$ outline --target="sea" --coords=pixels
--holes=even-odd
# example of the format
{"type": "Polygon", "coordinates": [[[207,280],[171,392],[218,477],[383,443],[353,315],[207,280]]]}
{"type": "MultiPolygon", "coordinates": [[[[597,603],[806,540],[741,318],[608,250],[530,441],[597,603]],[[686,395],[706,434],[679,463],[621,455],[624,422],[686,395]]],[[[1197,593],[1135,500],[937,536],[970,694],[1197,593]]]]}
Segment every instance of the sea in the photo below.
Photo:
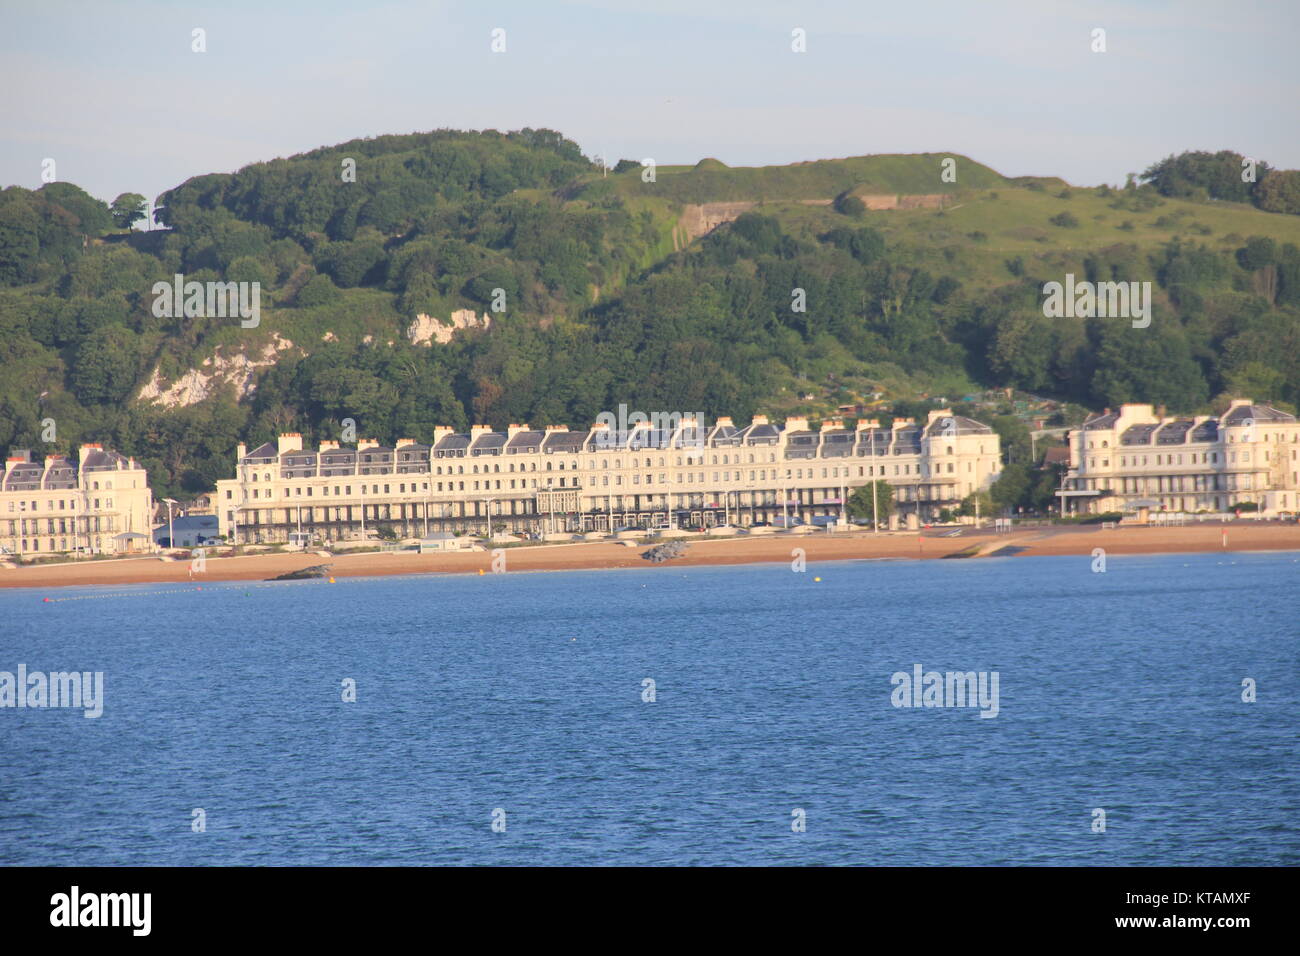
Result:
{"type": "Polygon", "coordinates": [[[101,716],[73,707],[0,707],[0,863],[32,865],[1297,865],[1300,855],[1300,552],[1119,556],[1038,557],[756,565],[326,579],[292,582],[0,590],[0,671],[102,673],[101,716]],[[978,675],[987,694],[963,700],[946,673],[978,675]]]}

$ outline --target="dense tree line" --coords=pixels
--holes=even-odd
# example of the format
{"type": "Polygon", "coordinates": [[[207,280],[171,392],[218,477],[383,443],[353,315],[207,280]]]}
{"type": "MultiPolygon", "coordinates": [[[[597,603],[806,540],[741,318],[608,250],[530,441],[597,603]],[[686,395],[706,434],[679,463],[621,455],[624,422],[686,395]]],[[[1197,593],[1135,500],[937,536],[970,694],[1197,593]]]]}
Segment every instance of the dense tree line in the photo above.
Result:
{"type": "Polygon", "coordinates": [[[1238,153],[1226,150],[1217,152],[1191,151],[1169,157],[1149,167],[1140,178],[1154,186],[1159,193],[1166,196],[1193,199],[1210,199],[1249,203],[1269,212],[1300,214],[1300,170],[1274,170],[1267,162],[1250,160],[1238,153]]]}

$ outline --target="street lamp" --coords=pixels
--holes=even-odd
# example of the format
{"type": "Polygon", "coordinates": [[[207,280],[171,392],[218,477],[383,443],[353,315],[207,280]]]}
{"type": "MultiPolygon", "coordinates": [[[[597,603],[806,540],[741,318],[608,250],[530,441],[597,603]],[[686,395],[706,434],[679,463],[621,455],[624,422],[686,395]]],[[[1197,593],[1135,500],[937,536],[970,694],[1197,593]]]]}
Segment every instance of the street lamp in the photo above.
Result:
{"type": "Polygon", "coordinates": [[[169,536],[168,534],[169,549],[175,548],[174,539],[172,511],[173,506],[180,504],[175,499],[169,498],[163,498],[164,502],[167,504],[168,512],[168,518],[169,536]]]}

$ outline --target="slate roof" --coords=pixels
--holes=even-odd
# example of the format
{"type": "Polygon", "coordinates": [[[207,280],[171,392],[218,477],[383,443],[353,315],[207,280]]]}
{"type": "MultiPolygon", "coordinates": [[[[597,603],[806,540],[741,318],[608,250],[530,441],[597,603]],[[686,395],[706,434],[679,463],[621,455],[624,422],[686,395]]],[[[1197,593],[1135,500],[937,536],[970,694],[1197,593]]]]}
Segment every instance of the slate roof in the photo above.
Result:
{"type": "Polygon", "coordinates": [[[1113,428],[1119,417],[1118,412],[1107,412],[1084,421],[1083,430],[1104,430],[1113,428]]]}
{"type": "Polygon", "coordinates": [[[1153,434],[1160,426],[1156,424],[1140,424],[1131,426],[1120,435],[1120,443],[1125,446],[1150,445],[1153,434]]]}
{"type": "Polygon", "coordinates": [[[506,446],[506,454],[533,453],[539,450],[545,437],[545,431],[529,429],[519,432],[512,438],[510,438],[506,446]]]}
{"type": "Polygon", "coordinates": [[[1288,423],[1296,421],[1296,417],[1267,405],[1256,405],[1239,406],[1229,411],[1222,419],[1224,426],[1237,426],[1245,424],[1250,421],[1257,423],[1271,422],[1279,422],[1288,423]]]}
{"type": "Polygon", "coordinates": [[[1185,443],[1187,436],[1195,423],[1191,420],[1178,420],[1167,424],[1159,428],[1156,437],[1156,444],[1160,445],[1181,444],[1185,443]]]}

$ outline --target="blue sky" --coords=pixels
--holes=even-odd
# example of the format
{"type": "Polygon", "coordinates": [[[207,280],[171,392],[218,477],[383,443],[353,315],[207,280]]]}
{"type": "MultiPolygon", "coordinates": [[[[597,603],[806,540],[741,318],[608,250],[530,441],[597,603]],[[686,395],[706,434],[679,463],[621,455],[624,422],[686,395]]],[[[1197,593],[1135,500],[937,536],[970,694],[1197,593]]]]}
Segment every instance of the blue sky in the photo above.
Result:
{"type": "Polygon", "coordinates": [[[1059,175],[1079,185],[1112,182],[1183,149],[1233,149],[1285,168],[1300,168],[1299,2],[1132,0],[1126,3],[1017,0],[805,2],[661,0],[338,2],[228,0],[218,3],[0,0],[0,46],[5,92],[0,98],[0,184],[39,187],[42,159],[55,158],[58,176],[107,199],[129,189],[152,197],[187,178],[368,135],[440,128],[553,127],[578,142],[587,154],[689,164],[711,155],[738,167],[887,152],[963,153],[1009,175],[1059,175]],[[1092,29],[1106,29],[1107,53],[1090,52],[1092,29]],[[191,30],[206,30],[207,53],[191,53],[191,30]],[[791,30],[806,30],[807,53],[791,52],[791,30]],[[505,29],[506,53],[490,52],[491,30],[505,29]]]}

